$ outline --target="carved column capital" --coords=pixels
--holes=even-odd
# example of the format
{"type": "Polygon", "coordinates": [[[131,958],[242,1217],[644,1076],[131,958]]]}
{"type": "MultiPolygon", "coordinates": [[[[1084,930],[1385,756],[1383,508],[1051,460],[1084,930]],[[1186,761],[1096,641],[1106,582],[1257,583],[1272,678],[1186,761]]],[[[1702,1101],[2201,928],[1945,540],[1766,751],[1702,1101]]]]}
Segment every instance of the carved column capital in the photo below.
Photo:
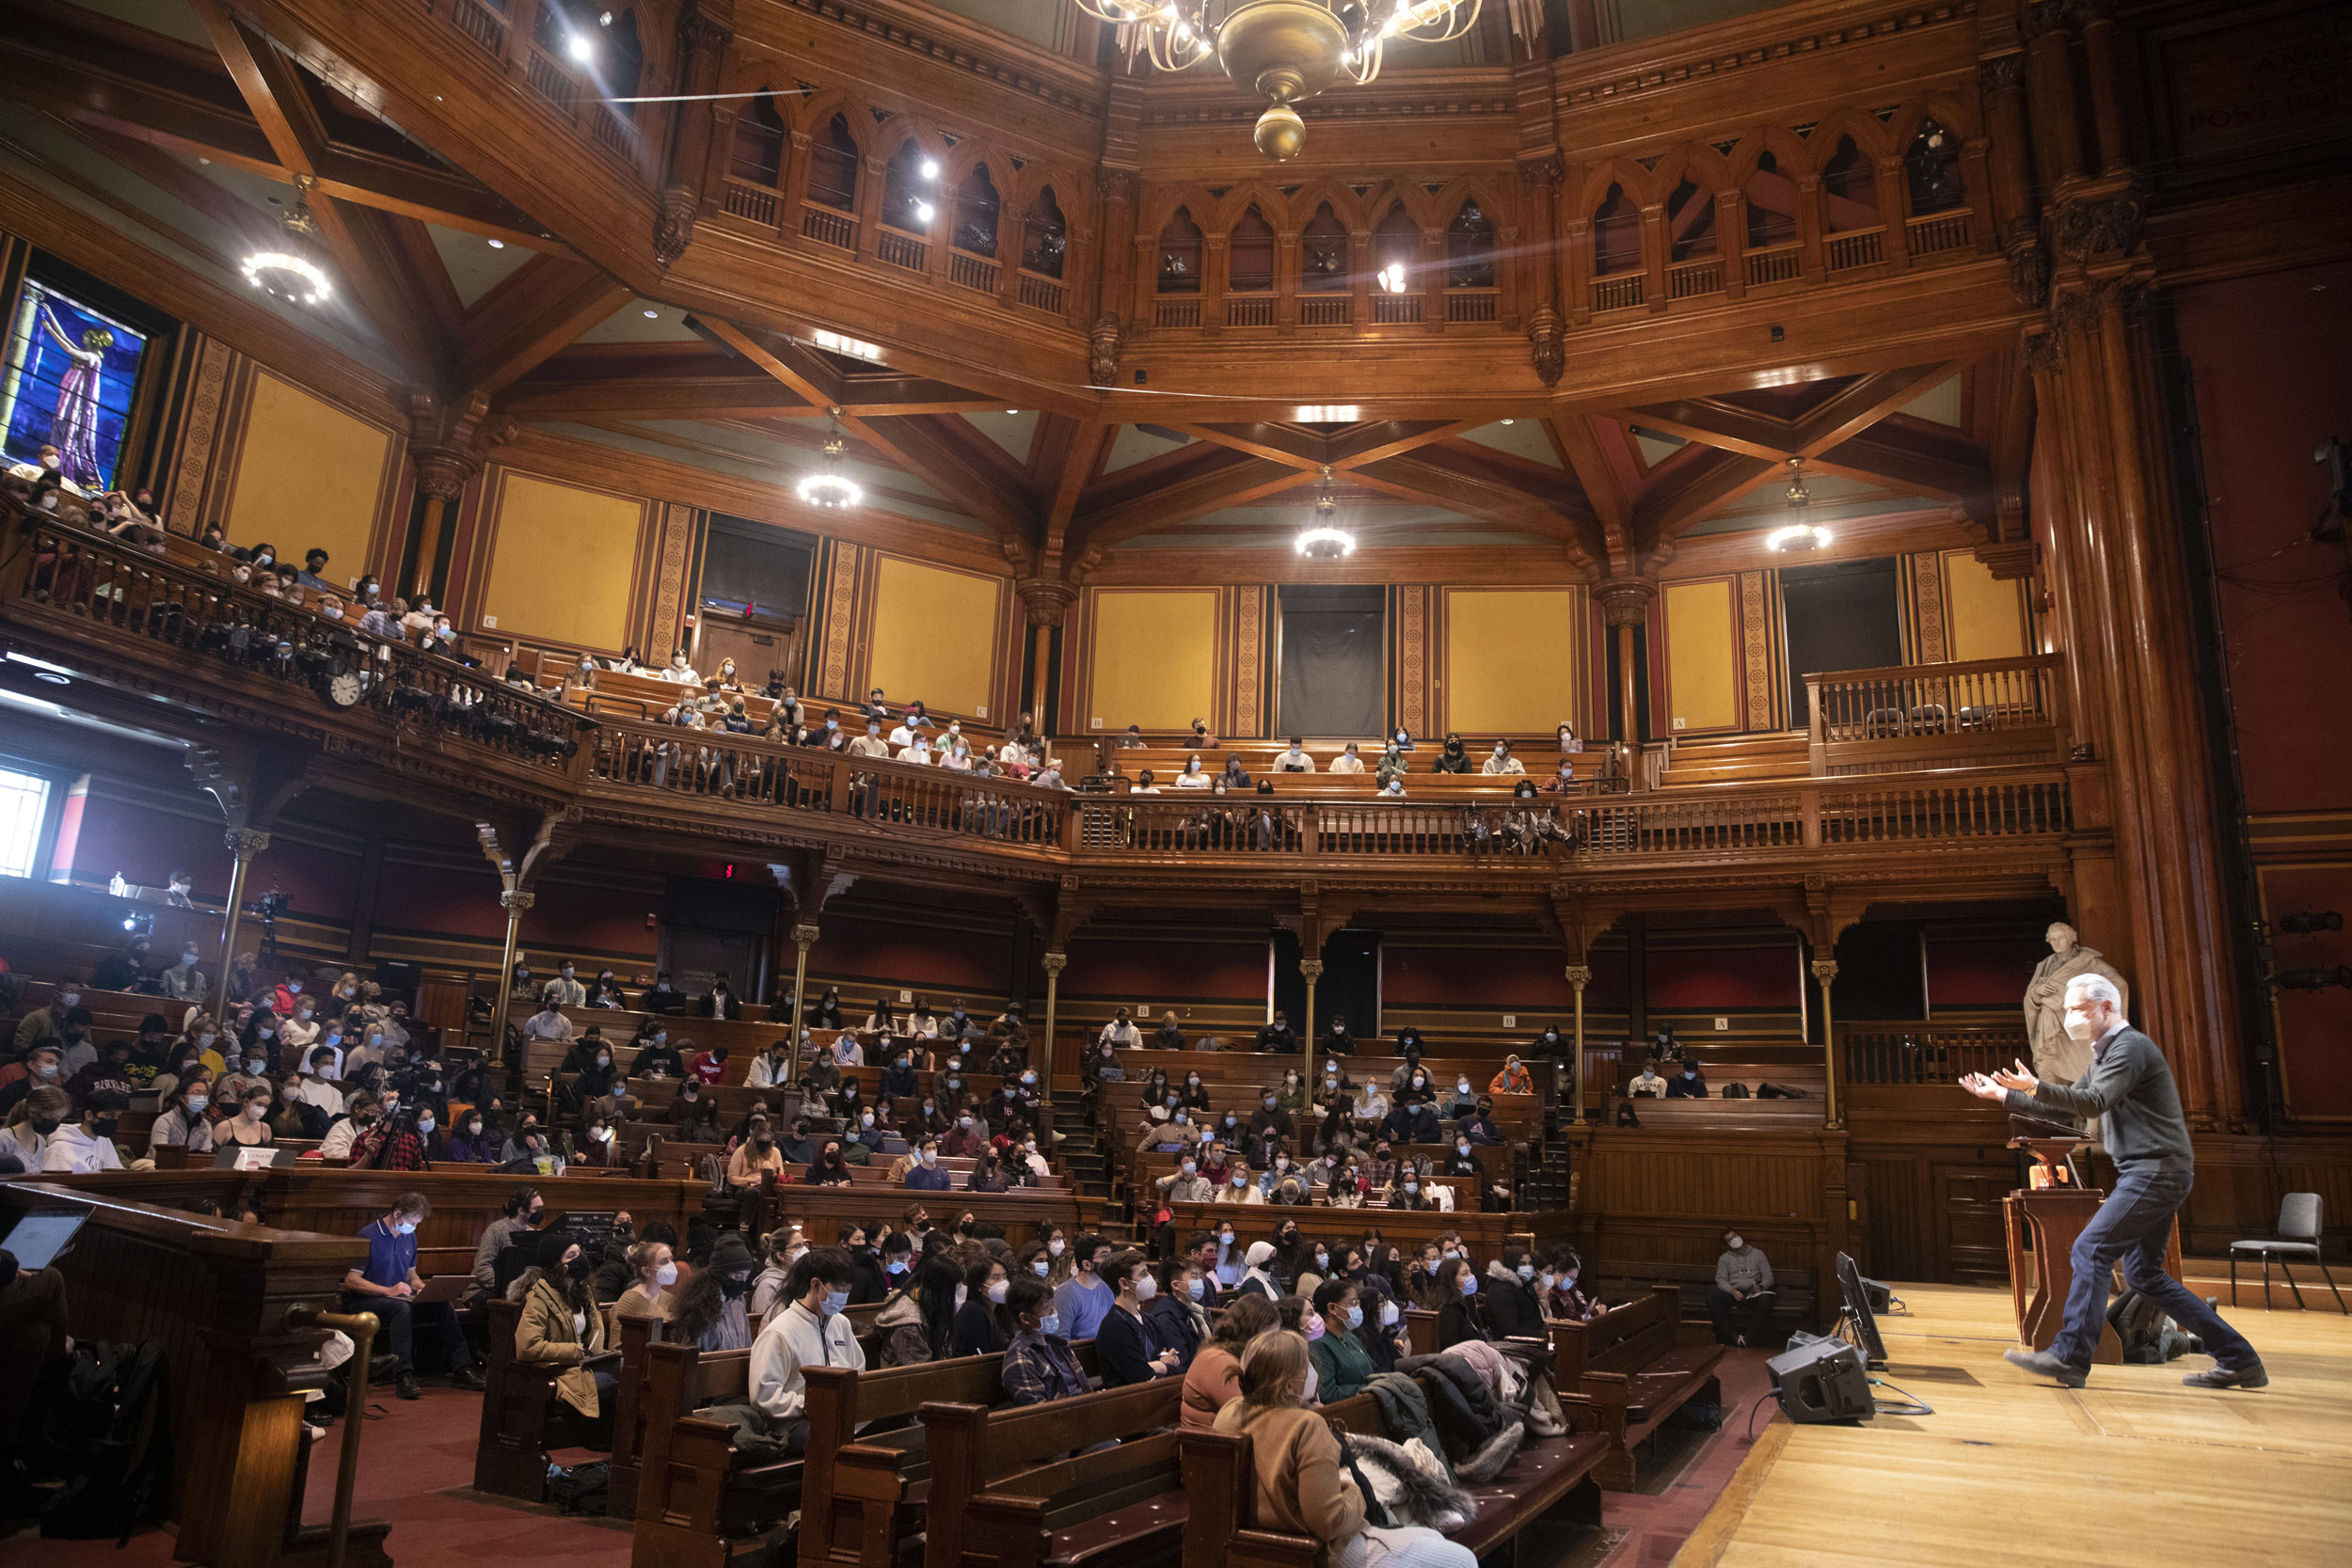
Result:
{"type": "Polygon", "coordinates": [[[1068,610],[1077,597],[1078,588],[1073,583],[1041,578],[1029,578],[1017,580],[1015,586],[1017,598],[1030,626],[1055,627],[1062,626],[1068,610]]]}
{"type": "Polygon", "coordinates": [[[447,447],[412,447],[409,454],[417,475],[418,489],[427,496],[442,499],[452,499],[461,495],[466,485],[483,470],[483,460],[473,453],[447,447]]]}
{"type": "Polygon", "coordinates": [[[813,945],[819,938],[819,927],[814,923],[795,924],[790,934],[794,942],[803,948],[813,945]]]}
{"type": "Polygon", "coordinates": [[[1319,958],[1301,958],[1300,963],[1300,970],[1303,976],[1310,980],[1319,979],[1326,970],[1326,961],[1319,958]]]}
{"type": "Polygon", "coordinates": [[[1565,163],[1559,152],[1555,150],[1519,160],[1517,166],[1521,180],[1533,187],[1556,188],[1565,176],[1565,163]]]}
{"type": "Polygon", "coordinates": [[[2024,55],[2020,53],[2011,53],[1980,62],[1979,69],[1980,88],[1988,95],[2022,90],[2024,76],[2024,55]]]}
{"type": "Polygon", "coordinates": [[[2068,192],[2061,195],[2049,219],[2053,245],[2061,254],[2077,261],[2088,261],[2099,256],[2127,254],[2139,246],[2145,232],[2145,202],[2135,183],[2110,184],[2103,182],[2102,186],[2068,192]]]}
{"type": "Polygon", "coordinates": [[[1111,203],[1132,203],[1136,199],[1138,192],[1138,176],[1132,170],[1114,168],[1104,168],[1098,176],[1098,188],[1104,199],[1111,203]]]}
{"type": "Polygon", "coordinates": [[[1565,975],[1574,989],[1581,993],[1590,983],[1594,974],[1593,969],[1588,965],[1578,964],[1565,967],[1565,975]]]}
{"type": "Polygon", "coordinates": [[[1606,580],[1595,586],[1593,593],[1602,605],[1605,624],[1610,626],[1642,626],[1645,622],[1648,609],[1658,596],[1659,587],[1655,580],[1637,578],[1619,578],[1606,580]]]}
{"type": "Polygon", "coordinates": [[[1825,987],[1835,980],[1839,971],[1839,964],[1833,958],[1817,958],[1810,962],[1810,971],[1816,979],[1825,987]]]}
{"type": "Polygon", "coordinates": [[[501,907],[514,915],[532,909],[535,901],[535,894],[527,890],[509,889],[501,893],[499,900],[501,907]]]}
{"type": "Polygon", "coordinates": [[[234,858],[240,861],[247,861],[267,849],[270,843],[270,834],[265,832],[245,829],[231,829],[225,833],[225,845],[234,858]]]}
{"type": "Polygon", "coordinates": [[[1092,386],[1106,387],[1111,386],[1116,377],[1123,341],[1122,326],[1117,311],[1104,310],[1098,316],[1089,331],[1089,366],[1092,386]]]}
{"type": "Polygon", "coordinates": [[[1068,962],[1068,955],[1063,952],[1047,952],[1041,956],[1041,965],[1051,977],[1057,977],[1063,972],[1068,962]]]}

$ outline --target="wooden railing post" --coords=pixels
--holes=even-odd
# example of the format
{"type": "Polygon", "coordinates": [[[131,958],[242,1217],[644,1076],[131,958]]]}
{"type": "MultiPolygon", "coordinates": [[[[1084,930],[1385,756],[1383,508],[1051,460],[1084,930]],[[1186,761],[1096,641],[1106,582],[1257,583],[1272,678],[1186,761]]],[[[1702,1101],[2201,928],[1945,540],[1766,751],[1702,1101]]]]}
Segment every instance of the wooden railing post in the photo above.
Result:
{"type": "Polygon", "coordinates": [[[1809,771],[1814,778],[1827,775],[1825,730],[1821,704],[1820,676],[1809,673],[1805,678],[1808,710],[1808,747],[1809,771]]]}

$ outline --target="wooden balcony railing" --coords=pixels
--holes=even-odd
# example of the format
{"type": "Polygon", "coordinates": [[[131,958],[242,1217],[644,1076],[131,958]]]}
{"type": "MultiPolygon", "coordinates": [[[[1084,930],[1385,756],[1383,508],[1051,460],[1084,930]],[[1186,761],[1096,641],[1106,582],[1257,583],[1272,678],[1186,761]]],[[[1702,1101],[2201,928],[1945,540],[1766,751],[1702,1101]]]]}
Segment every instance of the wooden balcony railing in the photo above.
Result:
{"type": "Polygon", "coordinates": [[[1790,281],[1800,277],[1802,270],[1802,245],[1795,241],[1779,245],[1748,251],[1745,256],[1747,285],[1752,288],[1790,281]]]}
{"type": "Polygon", "coordinates": [[[1344,293],[1316,294],[1302,293],[1298,298],[1299,325],[1311,327],[1346,326],[1352,323],[1352,296],[1344,293]]]}
{"type": "Polygon", "coordinates": [[[1904,666],[1807,675],[1810,770],[1817,777],[1933,766],[1998,765],[2063,759],[2068,734],[2058,655],[2042,655],[2008,659],[1904,666]]]}
{"type": "Polygon", "coordinates": [[[451,16],[462,32],[492,55],[502,57],[506,52],[507,22],[503,14],[483,0],[452,0],[451,16]]]}
{"type": "Polygon", "coordinates": [[[1638,307],[1645,303],[1646,276],[1641,273],[1630,273],[1618,276],[1595,278],[1591,285],[1591,309],[1597,313],[1638,307]]]}
{"type": "Polygon", "coordinates": [[[725,213],[768,227],[776,225],[779,196],[773,188],[729,176],[725,181],[723,205],[725,213]]]}
{"type": "Polygon", "coordinates": [[[928,270],[928,242],[923,238],[885,226],[880,229],[877,239],[876,256],[882,263],[919,274],[928,270]]]}
{"type": "Polygon", "coordinates": [[[1153,323],[1156,327],[1198,327],[1201,319],[1201,302],[1197,296],[1189,297],[1161,297],[1155,301],[1153,323]]]}
{"type": "Polygon", "coordinates": [[[1883,229],[1872,229],[1831,233],[1825,237],[1824,247],[1828,270],[1833,273],[1876,264],[1884,260],[1883,229]]]}
{"type": "Polygon", "coordinates": [[[1420,323],[1422,319],[1422,302],[1420,295],[1395,295],[1383,293],[1373,295],[1374,325],[1407,325],[1420,323]]]}
{"type": "MultiPolygon", "coordinates": [[[[1966,767],[1937,757],[1918,770],[1614,793],[1594,790],[1526,800],[1418,789],[1407,799],[1310,794],[1120,796],[1053,789],[658,722],[638,700],[596,696],[585,712],[441,654],[373,635],[232,581],[232,562],[175,538],[158,554],[75,525],[28,518],[10,501],[0,512],[21,547],[0,562],[0,611],[10,643],[208,705],[277,714],[282,730],[396,771],[414,765],[437,779],[474,776],[589,809],[715,837],[778,829],[854,840],[976,847],[1014,865],[1257,863],[1304,870],[1322,861],[1438,869],[1474,862],[1499,880],[1542,879],[1574,864],[1624,872],[1725,862],[1812,865],[1826,852],[2054,848],[2076,826],[2064,767],[1966,767]]],[[[2051,659],[1815,676],[1820,710],[1835,717],[1845,695],[1899,684],[1915,707],[1938,699],[1979,713],[1991,735],[2051,737],[2058,690],[2051,659]]]]}
{"type": "Polygon", "coordinates": [[[857,221],[851,214],[811,202],[803,203],[802,231],[803,237],[846,251],[854,251],[856,246],[857,221]]]}
{"type": "Polygon", "coordinates": [[[1667,270],[1668,295],[1671,300],[1681,300],[1722,292],[1724,288],[1722,259],[1717,256],[1672,264],[1667,270]]]}
{"type": "Polygon", "coordinates": [[[994,261],[960,250],[951,248],[949,255],[949,281],[959,286],[982,293],[993,293],[998,287],[999,268],[994,261]]]}
{"type": "Polygon", "coordinates": [[[1063,284],[1058,280],[1024,270],[1019,274],[1018,290],[1019,303],[1029,308],[1058,315],[1064,310],[1065,293],[1063,284]]]}
{"type": "Polygon", "coordinates": [[[1229,295],[1225,299],[1226,325],[1235,328],[1250,328],[1272,327],[1278,324],[1279,297],[1273,294],[1229,295]]]}
{"type": "Polygon", "coordinates": [[[1908,219],[1906,240],[1909,254],[1915,258],[1966,248],[1970,243],[1972,212],[1963,208],[1908,219]]]}
{"type": "Polygon", "coordinates": [[[1446,291],[1446,319],[1449,324],[1491,323],[1498,321],[1500,290],[1490,289],[1456,289],[1446,291]]]}
{"type": "Polygon", "coordinates": [[[1930,1022],[1841,1026],[1838,1030],[1838,1057],[1848,1083],[1865,1085],[1931,1085],[1947,1087],[1963,1075],[2007,1069],[2016,1060],[2030,1058],[2030,1045],[2023,1029],[1940,1029],[1930,1022]]]}

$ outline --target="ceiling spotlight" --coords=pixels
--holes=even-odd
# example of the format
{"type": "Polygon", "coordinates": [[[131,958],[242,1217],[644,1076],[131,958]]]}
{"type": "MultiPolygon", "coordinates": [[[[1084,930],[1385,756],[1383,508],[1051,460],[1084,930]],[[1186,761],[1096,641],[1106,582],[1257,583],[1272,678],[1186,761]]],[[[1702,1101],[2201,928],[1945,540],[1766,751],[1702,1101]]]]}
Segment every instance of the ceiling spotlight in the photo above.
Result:
{"type": "Polygon", "coordinates": [[[803,476],[798,487],[798,498],[805,504],[830,510],[842,510],[857,506],[862,500],[862,489],[839,470],[845,448],[839,426],[842,409],[835,406],[830,409],[834,425],[823,449],[824,468],[803,476]]]}
{"type": "Polygon", "coordinates": [[[811,341],[819,349],[877,363],[883,362],[882,351],[876,345],[825,329],[819,328],[811,332],[811,341]]]}
{"type": "Polygon", "coordinates": [[[1333,526],[1336,508],[1332,470],[1327,464],[1322,469],[1322,489],[1314,508],[1315,523],[1299,534],[1295,544],[1297,553],[1311,561],[1338,561],[1351,555],[1357,544],[1353,534],[1333,526]]]}
{"type": "Polygon", "coordinates": [[[1379,270],[1376,276],[1381,288],[1391,294],[1402,293],[1406,287],[1406,271],[1403,261],[1394,261],[1379,270]]]}
{"type": "Polygon", "coordinates": [[[656,309],[645,309],[642,314],[647,319],[659,319],[660,313],[656,309]]]}
{"type": "Polygon", "coordinates": [[[1504,418],[1499,421],[1503,426],[1508,427],[1514,425],[1516,421],[1511,418],[1504,418]]]}
{"type": "Polygon", "coordinates": [[[72,684],[71,677],[57,672],[47,670],[36,671],[33,678],[45,683],[59,686],[68,686],[72,684]]]}
{"type": "Polygon", "coordinates": [[[574,62],[585,65],[594,59],[596,52],[595,41],[587,35],[574,31],[568,35],[566,46],[568,55],[574,62]]]}
{"type": "Polygon", "coordinates": [[[919,222],[927,226],[934,219],[936,211],[933,205],[928,201],[918,200],[914,204],[913,211],[919,222]]]}
{"type": "Polygon", "coordinates": [[[1008,409],[1004,412],[1009,416],[1017,416],[1020,411],[1017,409],[1008,409]]]}
{"type": "Polygon", "coordinates": [[[493,238],[486,241],[489,247],[493,249],[505,249],[505,242],[493,238]]]}
{"type": "Polygon", "coordinates": [[[940,166],[936,160],[926,157],[919,166],[920,177],[927,181],[936,180],[940,173],[940,166]]]}

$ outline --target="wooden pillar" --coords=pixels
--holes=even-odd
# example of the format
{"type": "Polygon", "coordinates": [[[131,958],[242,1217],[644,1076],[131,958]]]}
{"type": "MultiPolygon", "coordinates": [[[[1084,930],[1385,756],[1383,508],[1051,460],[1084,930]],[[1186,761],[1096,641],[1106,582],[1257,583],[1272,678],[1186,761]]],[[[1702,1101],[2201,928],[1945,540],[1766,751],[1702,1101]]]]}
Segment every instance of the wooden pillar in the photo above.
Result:
{"type": "Polygon", "coordinates": [[[2066,7],[2044,0],[2030,0],[2021,9],[2021,25],[2026,40],[2026,89],[2030,105],[2038,182],[2045,196],[2054,195],[2064,183],[2080,177],[2083,170],[2071,56],[2072,35],[2065,24],[2066,7]]]}
{"type": "Polygon", "coordinates": [[[1821,999],[1824,1044],[1825,1087],[1825,1124],[1828,1131],[1842,1128],[1838,1094],[1838,1074],[1832,998],[1833,983],[1840,968],[1835,958],[1815,958],[1809,966],[1819,984],[1821,999]]]}
{"type": "Polygon", "coordinates": [[[1874,174],[1883,230],[1882,247],[1885,263],[1892,268],[1908,266],[1908,191],[1902,160],[1899,155],[1890,154],[1875,160],[1874,174]]]}
{"type": "Polygon", "coordinates": [[[2079,7],[2087,80],[2091,110],[2091,120],[2098,143],[2098,161],[2103,176],[2124,174],[2129,166],[2115,65],[2114,0],[2093,0],[2079,7]]]}
{"type": "Polygon", "coordinates": [[[1302,1082],[1311,1095],[1315,1082],[1315,1045],[1313,1037],[1313,1021],[1315,1016],[1317,982],[1325,970],[1325,961],[1319,956],[1301,958],[1300,967],[1305,986],[1305,1016],[1302,1020],[1302,1082]]]}
{"type": "Polygon", "coordinates": [[[673,105],[667,176],[661,193],[655,232],[656,261],[664,267],[680,256],[691,240],[705,196],[716,129],[722,116],[732,119],[733,106],[710,101],[718,87],[724,51],[731,39],[731,0],[693,0],[678,22],[677,103],[673,105]]]}
{"type": "Polygon", "coordinates": [[[1594,974],[1590,965],[1578,963],[1566,966],[1565,973],[1574,990],[1574,1027],[1568,1087],[1572,1110],[1571,1125],[1581,1127],[1585,1123],[1584,1103],[1585,1027],[1584,1022],[1585,991],[1594,974]]]}
{"type": "Polygon", "coordinates": [[[1050,951],[1041,956],[1041,962],[1048,976],[1042,1048],[1043,1059],[1041,1070],[1041,1101],[1049,1106],[1053,1097],[1058,979],[1068,961],[1067,952],[1050,951]]]}
{"type": "Polygon", "coordinates": [[[501,906],[507,913],[501,958],[496,983],[496,992],[487,1056],[493,1061],[501,1059],[505,1028],[509,1018],[513,973],[517,955],[519,926],[523,913],[532,907],[535,895],[528,891],[511,887],[501,890],[499,900],[501,906]]]}
{"type": "Polygon", "coordinates": [[[233,828],[226,833],[226,845],[233,858],[232,872],[224,916],[221,948],[214,990],[213,1015],[217,1022],[228,1019],[228,983],[235,958],[235,947],[240,928],[245,890],[251,859],[267,848],[271,836],[266,832],[233,828]]]}
{"type": "Polygon", "coordinates": [[[791,992],[790,1015],[787,1024],[787,1037],[791,1043],[787,1055],[787,1084],[797,1081],[804,1016],[804,990],[809,951],[818,939],[819,927],[815,922],[800,922],[793,927],[791,934],[796,946],[795,973],[791,992]]]}
{"type": "Polygon", "coordinates": [[[372,942],[373,910],[380,885],[384,856],[384,835],[372,830],[364,840],[354,896],[350,932],[345,954],[346,964],[355,968],[365,961],[372,942]]]}
{"type": "Polygon", "coordinates": [[[1641,747],[1643,740],[1636,675],[1638,638],[1645,625],[1647,610],[1659,593],[1656,581],[1645,578],[1626,578],[1605,580],[1593,590],[1602,606],[1606,625],[1614,629],[1618,650],[1620,714],[1616,738],[1629,747],[1629,765],[1638,784],[1641,774],[1641,747]]]}

